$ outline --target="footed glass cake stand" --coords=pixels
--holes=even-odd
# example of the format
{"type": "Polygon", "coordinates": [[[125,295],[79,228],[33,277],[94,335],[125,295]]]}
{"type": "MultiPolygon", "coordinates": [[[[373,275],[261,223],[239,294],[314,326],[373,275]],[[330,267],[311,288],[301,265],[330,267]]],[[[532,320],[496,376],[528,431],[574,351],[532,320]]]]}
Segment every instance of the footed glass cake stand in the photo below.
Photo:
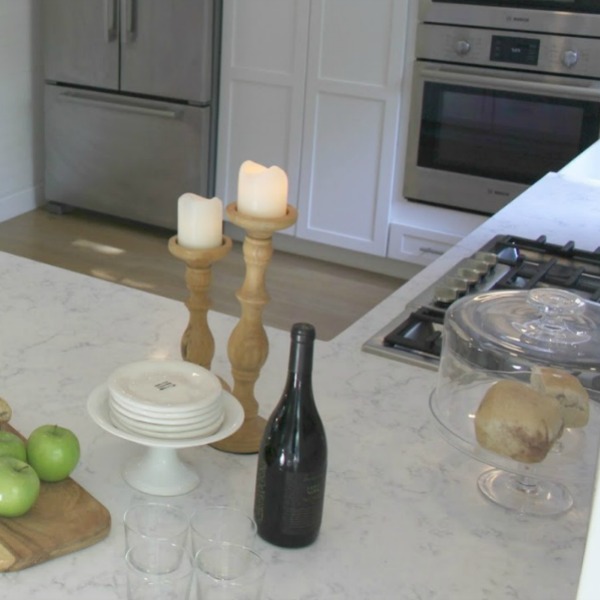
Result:
{"type": "Polygon", "coordinates": [[[110,418],[108,402],[108,389],[105,384],[94,389],[88,399],[87,405],[89,414],[96,424],[109,433],[116,436],[143,446],[144,450],[138,455],[130,459],[124,464],[122,472],[125,480],[131,487],[148,494],[162,496],[171,496],[187,493],[199,485],[200,479],[199,474],[179,457],[178,449],[200,446],[211,444],[227,437],[239,429],[244,421],[244,412],[240,403],[230,394],[224,391],[223,398],[225,416],[223,423],[217,432],[209,436],[178,439],[158,439],[153,437],[122,430],[115,426],[110,418]]]}
{"type": "Polygon", "coordinates": [[[573,498],[568,488],[568,484],[593,478],[598,446],[598,416],[595,405],[591,407],[590,421],[585,428],[566,429],[542,462],[533,464],[522,463],[484,449],[476,441],[474,423],[475,413],[486,390],[498,379],[487,377],[480,373],[470,384],[439,386],[430,396],[430,406],[443,437],[453,446],[461,450],[473,458],[493,468],[485,471],[479,477],[477,483],[479,490],[490,500],[506,508],[522,514],[542,516],[554,516],[568,511],[573,506],[573,498]]]}
{"type": "MultiPolygon", "coordinates": [[[[436,387],[430,399],[430,407],[443,435],[449,443],[478,460],[495,468],[479,476],[478,487],[485,496],[497,504],[523,514],[538,515],[557,515],[567,511],[573,506],[573,498],[567,486],[594,478],[600,434],[598,408],[599,383],[598,350],[600,346],[600,304],[587,301],[568,291],[549,287],[541,287],[528,290],[505,290],[479,293],[462,298],[451,305],[444,318],[443,342],[436,387]],[[525,388],[533,385],[532,372],[542,367],[571,382],[569,386],[589,408],[589,420],[584,426],[564,429],[540,463],[525,463],[491,451],[478,443],[475,430],[475,419],[479,406],[491,386],[502,380],[518,382],[525,388]]],[[[497,424],[499,432],[506,425],[500,420],[497,424]]],[[[510,427],[504,432],[508,439],[512,434],[510,427]]]]}

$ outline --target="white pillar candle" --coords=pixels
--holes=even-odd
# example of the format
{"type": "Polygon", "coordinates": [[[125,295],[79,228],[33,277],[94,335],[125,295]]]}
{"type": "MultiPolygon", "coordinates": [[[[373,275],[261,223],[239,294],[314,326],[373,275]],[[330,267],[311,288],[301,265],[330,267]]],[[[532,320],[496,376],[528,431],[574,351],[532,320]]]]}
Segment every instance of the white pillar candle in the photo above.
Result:
{"type": "Polygon", "coordinates": [[[283,216],[287,213],[288,179],[286,173],[280,167],[274,166],[267,168],[255,162],[248,160],[241,165],[239,173],[237,206],[238,212],[248,215],[259,217],[274,218],[283,216]]]}
{"type": "Polygon", "coordinates": [[[178,242],[181,246],[193,249],[205,249],[217,247],[222,244],[223,205],[219,198],[208,199],[192,193],[184,193],[178,200],[178,242]]]}

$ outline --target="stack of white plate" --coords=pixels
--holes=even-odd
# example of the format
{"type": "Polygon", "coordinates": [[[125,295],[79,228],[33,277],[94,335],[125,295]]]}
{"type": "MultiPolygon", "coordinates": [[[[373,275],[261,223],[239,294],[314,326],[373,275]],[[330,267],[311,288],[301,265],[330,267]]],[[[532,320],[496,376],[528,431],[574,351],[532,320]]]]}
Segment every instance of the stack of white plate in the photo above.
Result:
{"type": "Polygon", "coordinates": [[[174,439],[197,438],[213,435],[221,426],[225,416],[220,380],[207,369],[185,361],[153,361],[149,360],[124,365],[113,372],[108,379],[108,404],[110,417],[114,425],[121,430],[158,439],[174,439]]]}

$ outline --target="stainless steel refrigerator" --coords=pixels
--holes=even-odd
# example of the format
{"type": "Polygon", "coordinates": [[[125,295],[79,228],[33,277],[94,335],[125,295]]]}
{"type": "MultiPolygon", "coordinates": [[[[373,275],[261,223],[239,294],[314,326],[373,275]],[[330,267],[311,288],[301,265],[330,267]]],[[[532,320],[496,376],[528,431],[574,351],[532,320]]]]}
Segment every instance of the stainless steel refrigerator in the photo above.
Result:
{"type": "Polygon", "coordinates": [[[221,11],[221,0],[43,0],[45,89],[45,196],[49,202],[79,207],[172,229],[176,227],[177,198],[186,191],[209,196],[214,193],[214,183],[221,11]]]}

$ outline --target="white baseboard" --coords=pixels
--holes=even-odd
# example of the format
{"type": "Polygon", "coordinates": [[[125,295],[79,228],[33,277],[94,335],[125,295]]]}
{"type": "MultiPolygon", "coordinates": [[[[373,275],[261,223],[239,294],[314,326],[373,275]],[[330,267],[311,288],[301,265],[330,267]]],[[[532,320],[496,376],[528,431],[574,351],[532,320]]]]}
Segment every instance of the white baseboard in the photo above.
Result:
{"type": "MultiPolygon", "coordinates": [[[[299,239],[285,234],[275,234],[273,240],[274,247],[281,251],[325,261],[345,266],[408,280],[418,273],[423,267],[419,265],[393,259],[375,256],[318,243],[299,239]]],[[[244,231],[227,221],[224,226],[224,232],[236,241],[243,241],[244,231]]]]}
{"type": "Polygon", "coordinates": [[[25,213],[36,209],[44,203],[41,184],[17,192],[11,195],[0,198],[0,223],[25,213]]]}

